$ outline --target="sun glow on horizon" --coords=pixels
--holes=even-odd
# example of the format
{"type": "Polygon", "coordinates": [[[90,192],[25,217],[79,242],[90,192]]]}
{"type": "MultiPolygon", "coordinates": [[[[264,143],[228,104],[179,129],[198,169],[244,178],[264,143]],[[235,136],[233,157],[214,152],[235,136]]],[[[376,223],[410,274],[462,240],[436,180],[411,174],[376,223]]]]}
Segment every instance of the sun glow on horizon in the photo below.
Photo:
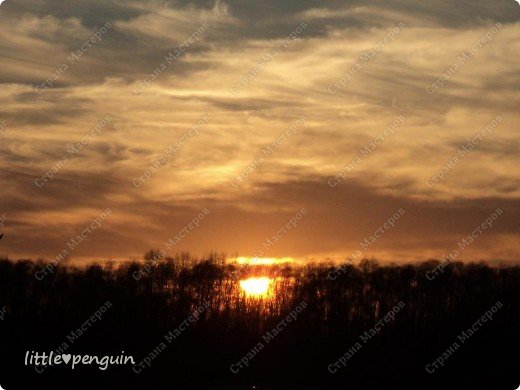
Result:
{"type": "Polygon", "coordinates": [[[270,265],[288,263],[293,263],[296,261],[292,258],[288,257],[280,258],[268,257],[264,258],[256,257],[238,257],[235,259],[238,264],[245,265],[270,265]]]}
{"type": "Polygon", "coordinates": [[[273,280],[267,277],[250,277],[252,278],[245,279],[240,281],[240,287],[243,289],[247,296],[254,297],[258,298],[267,297],[269,292],[269,289],[273,280]]]}

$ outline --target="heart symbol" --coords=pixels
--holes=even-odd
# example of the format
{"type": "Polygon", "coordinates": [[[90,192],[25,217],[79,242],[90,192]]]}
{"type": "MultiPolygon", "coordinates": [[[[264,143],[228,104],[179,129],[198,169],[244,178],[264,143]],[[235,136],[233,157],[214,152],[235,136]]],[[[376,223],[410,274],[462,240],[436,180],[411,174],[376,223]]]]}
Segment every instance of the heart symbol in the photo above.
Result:
{"type": "Polygon", "coordinates": [[[68,364],[71,358],[71,355],[69,354],[62,354],[62,360],[66,363],[64,364],[68,364]]]}

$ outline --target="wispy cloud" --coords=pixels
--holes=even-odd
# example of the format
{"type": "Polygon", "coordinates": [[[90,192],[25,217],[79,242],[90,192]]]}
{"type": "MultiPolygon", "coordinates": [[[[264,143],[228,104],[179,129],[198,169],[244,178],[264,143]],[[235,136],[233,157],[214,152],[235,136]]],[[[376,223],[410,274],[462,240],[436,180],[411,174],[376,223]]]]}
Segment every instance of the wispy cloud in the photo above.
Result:
{"type": "Polygon", "coordinates": [[[212,220],[180,248],[198,252],[211,249],[248,252],[282,220],[303,206],[294,188],[316,196],[310,205],[307,225],[276,248],[277,255],[308,256],[319,253],[346,253],[356,245],[344,237],[357,237],[356,226],[373,221],[371,211],[356,196],[381,207],[417,209],[395,233],[401,244],[381,242],[381,256],[392,251],[402,258],[439,255],[453,244],[446,233],[446,225],[459,227],[449,234],[461,234],[485,210],[504,206],[503,232],[498,227],[468,254],[476,257],[518,259],[520,248],[513,243],[519,228],[510,218],[520,197],[518,129],[518,38],[520,30],[520,9],[512,0],[467,2],[440,0],[431,2],[343,1],[330,6],[313,0],[280,2],[268,0],[260,5],[265,18],[259,18],[260,4],[239,1],[157,2],[110,1],[72,2],[22,0],[4,3],[0,12],[1,54],[0,122],[5,121],[9,129],[0,136],[0,211],[9,213],[9,238],[3,241],[1,250],[11,254],[53,257],[74,224],[77,228],[106,206],[119,211],[106,225],[103,235],[78,249],[78,256],[139,255],[180,227],[179,220],[204,207],[212,208],[212,220]],[[43,174],[107,112],[111,115],[110,129],[77,154],[45,188],[37,189],[32,182],[43,174]],[[204,114],[212,118],[198,134],[141,189],[132,185],[132,179],[141,175],[168,145],[173,145],[204,114]],[[425,182],[456,153],[461,144],[500,114],[502,123],[438,184],[431,188],[425,182]],[[307,123],[237,189],[230,184],[260,151],[303,114],[307,123]],[[326,181],[340,171],[365,146],[398,116],[406,117],[396,134],[386,140],[358,166],[338,188],[331,189],[326,181]],[[503,28],[432,96],[424,90],[495,24],[500,23],[503,28]],[[105,23],[111,23],[110,31],[40,95],[33,90],[105,23]],[[334,95],[327,89],[400,22],[407,26],[334,95]],[[234,85],[301,22],[308,26],[237,95],[231,92],[234,85]],[[175,49],[205,22],[211,27],[138,96],[132,91],[175,49]],[[424,224],[424,235],[418,235],[416,225],[424,224]]]}

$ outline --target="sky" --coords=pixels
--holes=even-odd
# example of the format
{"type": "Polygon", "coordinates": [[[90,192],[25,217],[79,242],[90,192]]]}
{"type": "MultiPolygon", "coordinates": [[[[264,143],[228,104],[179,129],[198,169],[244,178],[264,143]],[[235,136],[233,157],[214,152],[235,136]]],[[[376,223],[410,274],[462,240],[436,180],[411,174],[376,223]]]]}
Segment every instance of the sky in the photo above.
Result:
{"type": "Polygon", "coordinates": [[[520,140],[518,136],[520,92],[520,6],[513,0],[484,1],[444,0],[370,0],[324,2],[307,0],[247,2],[242,1],[6,0],[0,7],[0,229],[5,235],[0,244],[0,254],[15,258],[52,259],[65,250],[72,259],[93,260],[140,258],[150,248],[166,248],[170,255],[186,250],[198,256],[213,251],[248,257],[288,257],[305,261],[329,259],[343,260],[359,249],[366,256],[394,262],[442,259],[451,253],[459,261],[520,262],[520,140]]]}

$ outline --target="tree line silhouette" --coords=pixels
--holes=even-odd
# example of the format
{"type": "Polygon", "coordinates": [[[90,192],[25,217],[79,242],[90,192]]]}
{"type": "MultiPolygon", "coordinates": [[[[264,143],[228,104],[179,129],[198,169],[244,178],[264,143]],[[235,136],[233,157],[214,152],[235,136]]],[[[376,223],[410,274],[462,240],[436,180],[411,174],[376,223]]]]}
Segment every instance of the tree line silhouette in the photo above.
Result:
{"type": "Polygon", "coordinates": [[[483,263],[450,262],[432,281],[426,275],[440,265],[439,261],[400,265],[380,265],[375,259],[363,259],[358,265],[321,263],[301,265],[244,266],[228,263],[223,255],[213,254],[198,260],[185,253],[160,260],[151,250],[142,261],[96,264],[79,268],[61,264],[39,281],[34,275],[46,266],[44,262],[0,260],[0,308],[4,314],[0,322],[0,384],[8,389],[40,387],[43,383],[58,388],[87,388],[134,389],[151,388],[328,388],[377,389],[435,388],[458,385],[464,388],[514,389],[519,384],[520,266],[491,267],[483,263]],[[73,371],[62,367],[50,367],[40,374],[31,366],[24,366],[25,351],[39,351],[99,355],[124,353],[134,357],[136,363],[142,362],[166,336],[202,305],[206,308],[172,342],[138,373],[132,366],[117,366],[103,372],[93,367],[80,367],[73,371]],[[432,375],[425,370],[426,365],[434,361],[467,329],[499,300],[502,308],[432,375]],[[240,289],[239,279],[256,275],[268,276],[273,279],[272,295],[263,299],[249,297],[240,289]],[[236,373],[229,367],[243,358],[273,329],[281,330],[236,373]],[[110,309],[76,338],[68,337],[108,301],[110,309]],[[302,301],[306,306],[294,319],[279,325],[302,301]],[[397,305],[401,308],[392,317],[382,321],[397,305]],[[343,355],[346,364],[330,369],[343,355]],[[360,342],[360,337],[369,333],[373,335],[365,342],[360,342]]]}

